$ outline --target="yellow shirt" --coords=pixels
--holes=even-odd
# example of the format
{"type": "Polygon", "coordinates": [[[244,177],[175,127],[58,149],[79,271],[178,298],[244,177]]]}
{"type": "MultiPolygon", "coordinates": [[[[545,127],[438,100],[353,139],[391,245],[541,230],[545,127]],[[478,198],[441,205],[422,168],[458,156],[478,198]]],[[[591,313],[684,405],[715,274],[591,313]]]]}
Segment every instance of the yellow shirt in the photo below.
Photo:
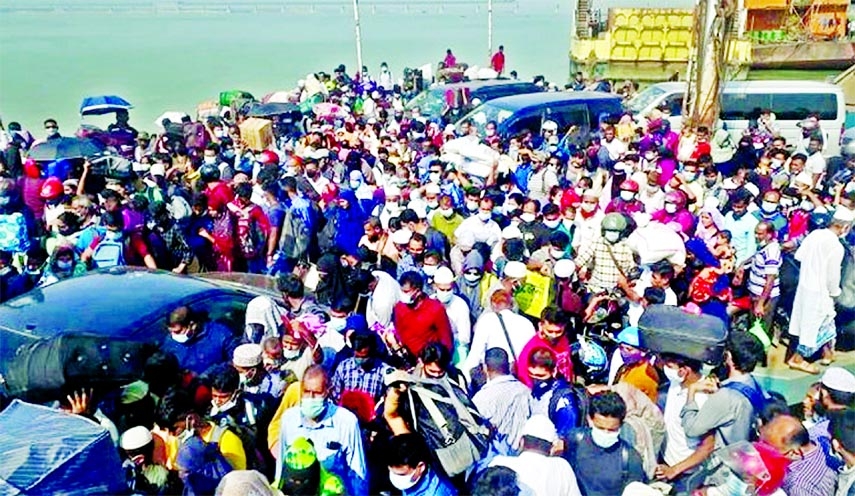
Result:
{"type": "MultiPolygon", "coordinates": [[[[221,436],[218,444],[220,452],[229,463],[234,470],[245,470],[247,465],[245,452],[240,439],[236,434],[227,429],[221,436]]],[[[176,458],[178,450],[177,438],[171,436],[166,445],[168,458],[168,467],[176,467],[176,458]]],[[[201,438],[207,443],[211,442],[214,431],[215,423],[209,422],[210,429],[201,438]]]]}
{"type": "Polygon", "coordinates": [[[268,446],[274,457],[278,458],[279,454],[278,446],[281,428],[281,418],[284,412],[291,407],[296,406],[300,403],[301,391],[300,382],[294,382],[288,386],[283,396],[282,400],[269,425],[268,430],[268,446]]]}

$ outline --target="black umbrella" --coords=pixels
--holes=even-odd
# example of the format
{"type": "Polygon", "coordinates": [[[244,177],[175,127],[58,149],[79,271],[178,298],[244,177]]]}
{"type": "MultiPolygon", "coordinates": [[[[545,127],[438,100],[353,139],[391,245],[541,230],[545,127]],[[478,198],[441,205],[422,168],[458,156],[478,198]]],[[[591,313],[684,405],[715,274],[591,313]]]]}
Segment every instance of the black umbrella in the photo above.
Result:
{"type": "Polygon", "coordinates": [[[297,104],[285,102],[272,102],[270,103],[258,104],[253,106],[250,110],[248,115],[251,117],[267,117],[280,115],[295,112],[299,112],[300,108],[297,104]]]}
{"type": "Polygon", "coordinates": [[[96,155],[101,153],[105,150],[105,146],[101,143],[95,140],[88,138],[66,137],[51,139],[34,146],[29,152],[29,157],[37,161],[54,161],[62,159],[84,158],[96,155]]]}

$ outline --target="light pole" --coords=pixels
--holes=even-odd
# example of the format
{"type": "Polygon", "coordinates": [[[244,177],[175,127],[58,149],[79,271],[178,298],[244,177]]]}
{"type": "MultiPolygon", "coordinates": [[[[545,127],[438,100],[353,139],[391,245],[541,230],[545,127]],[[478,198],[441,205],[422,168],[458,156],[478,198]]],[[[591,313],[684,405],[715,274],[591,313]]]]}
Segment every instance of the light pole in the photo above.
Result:
{"type": "Polygon", "coordinates": [[[493,38],[493,0],[487,0],[488,24],[488,56],[492,56],[493,38]]]}
{"type": "Polygon", "coordinates": [[[361,29],[360,24],[358,0],[353,0],[353,11],[355,27],[355,37],[357,57],[357,74],[361,74],[362,72],[363,63],[361,41],[361,29]]]}

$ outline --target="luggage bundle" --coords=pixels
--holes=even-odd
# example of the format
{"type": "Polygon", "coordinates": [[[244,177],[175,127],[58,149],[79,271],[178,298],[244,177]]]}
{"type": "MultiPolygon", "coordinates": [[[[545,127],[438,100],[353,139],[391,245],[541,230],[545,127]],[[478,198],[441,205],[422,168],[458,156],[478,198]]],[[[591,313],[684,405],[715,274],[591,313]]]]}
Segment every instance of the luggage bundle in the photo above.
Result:
{"type": "Polygon", "coordinates": [[[39,403],[60,399],[71,391],[80,388],[116,387],[130,383],[142,378],[145,362],[154,351],[153,345],[103,336],[80,334],[61,334],[54,337],[37,341],[20,349],[13,359],[6,364],[4,374],[6,390],[12,396],[39,403]]]}
{"type": "Polygon", "coordinates": [[[697,360],[712,365],[718,365],[722,361],[728,334],[728,328],[722,320],[714,316],[692,314],[676,306],[660,305],[650,305],[641,316],[638,326],[640,333],[640,347],[658,353],[674,354],[697,360]]]}

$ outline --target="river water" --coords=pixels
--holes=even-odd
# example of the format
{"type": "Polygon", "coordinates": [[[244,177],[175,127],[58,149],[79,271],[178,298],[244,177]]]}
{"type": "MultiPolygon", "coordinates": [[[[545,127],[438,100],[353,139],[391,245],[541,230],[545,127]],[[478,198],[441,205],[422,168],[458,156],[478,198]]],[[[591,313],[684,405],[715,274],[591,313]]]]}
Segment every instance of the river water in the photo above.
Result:
{"type": "MultiPolygon", "coordinates": [[[[0,115],[4,122],[18,120],[41,136],[41,121],[49,116],[58,119],[62,131],[69,134],[80,122],[78,110],[81,99],[86,95],[117,94],[132,102],[131,124],[142,130],[152,130],[156,117],[166,110],[179,110],[194,114],[197,103],[216,98],[220,90],[244,89],[259,97],[272,91],[290,88],[309,72],[328,71],[343,62],[350,72],[357,65],[351,0],[292,1],[256,0],[0,0],[0,115]]],[[[360,0],[364,63],[374,75],[381,61],[386,61],[397,76],[405,68],[440,61],[446,48],[452,48],[459,60],[475,65],[487,64],[487,0],[360,0]]],[[[568,71],[570,0],[494,0],[494,46],[505,45],[508,69],[516,69],[523,78],[542,73],[551,81],[566,83],[568,71]]]]}

